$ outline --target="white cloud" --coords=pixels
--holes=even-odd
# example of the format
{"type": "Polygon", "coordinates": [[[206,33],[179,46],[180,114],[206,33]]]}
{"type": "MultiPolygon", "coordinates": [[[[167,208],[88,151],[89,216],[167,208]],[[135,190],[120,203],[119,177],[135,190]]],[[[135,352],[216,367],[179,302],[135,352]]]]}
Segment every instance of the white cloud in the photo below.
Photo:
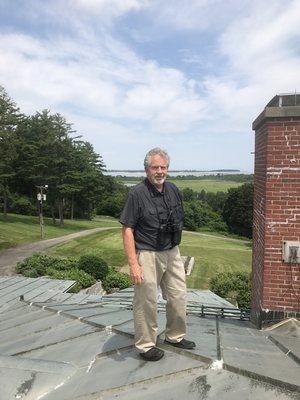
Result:
{"type": "Polygon", "coordinates": [[[122,118],[133,121],[147,121],[161,132],[169,131],[170,125],[184,130],[188,129],[189,125],[200,118],[199,113],[203,106],[190,81],[178,70],[160,67],[157,63],[139,58],[128,48],[107,35],[103,37],[101,46],[94,47],[94,43],[81,42],[79,46],[77,41],[62,40],[58,41],[39,40],[23,35],[10,34],[1,36],[0,48],[2,61],[0,68],[0,77],[2,82],[10,82],[8,89],[19,97],[23,93],[22,99],[26,104],[31,98],[32,106],[45,107],[60,109],[63,103],[73,104],[81,113],[95,115],[101,118],[122,118]]]}
{"type": "Polygon", "coordinates": [[[245,16],[240,20],[233,22],[223,35],[221,40],[222,50],[227,56],[230,56],[233,65],[237,67],[248,64],[248,68],[257,58],[261,61],[276,61],[283,56],[290,57],[294,55],[290,54],[291,46],[290,40],[296,40],[300,36],[299,28],[300,10],[300,5],[299,1],[295,0],[287,2],[275,1],[271,3],[259,2],[254,2],[249,14],[245,16]]]}
{"type": "MultiPolygon", "coordinates": [[[[299,28],[300,12],[300,1],[244,1],[198,0],[165,2],[160,0],[81,0],[61,2],[55,0],[39,9],[36,2],[30,1],[25,16],[27,22],[34,25],[36,30],[22,32],[16,27],[8,32],[3,30],[0,36],[0,82],[23,110],[29,113],[45,108],[64,114],[75,124],[74,128],[95,144],[95,148],[105,157],[121,166],[119,151],[135,149],[141,155],[148,146],[164,144],[172,147],[181,146],[179,152],[186,146],[185,152],[190,155],[189,160],[207,160],[208,156],[199,144],[203,136],[210,137],[212,145],[226,159],[224,140],[218,150],[220,136],[227,135],[228,141],[237,142],[234,135],[245,133],[244,137],[250,136],[251,123],[274,94],[281,92],[300,90],[299,28]],[[153,29],[157,28],[155,44],[162,54],[170,49],[165,48],[160,36],[173,35],[174,43],[182,38],[180,33],[196,35],[189,45],[181,42],[179,48],[175,48],[176,54],[182,54],[186,69],[181,71],[175,61],[172,66],[164,66],[154,50],[148,58],[145,51],[143,57],[126,42],[126,34],[121,41],[114,28],[130,13],[143,16],[153,29]],[[208,41],[213,35],[212,52],[203,54],[193,44],[203,34],[208,41]],[[190,78],[188,67],[201,66],[201,76],[190,78]],[[41,19],[46,28],[42,35],[37,34],[41,19]],[[221,58],[223,65],[217,65],[221,58]],[[178,53],[180,46],[185,48],[178,53]]],[[[132,30],[137,29],[137,35],[145,35],[143,29],[133,23],[132,30]]]]}
{"type": "Polygon", "coordinates": [[[300,35],[299,31],[300,11],[300,3],[296,1],[282,3],[277,1],[270,3],[256,1],[243,17],[229,25],[220,38],[220,51],[227,61],[228,65],[224,72],[218,76],[212,75],[206,77],[204,83],[208,93],[208,102],[210,106],[219,112],[222,118],[226,117],[227,127],[233,131],[244,130],[274,95],[284,92],[292,92],[296,89],[300,90],[300,67],[299,48],[293,47],[293,43],[299,43],[300,35]]]}

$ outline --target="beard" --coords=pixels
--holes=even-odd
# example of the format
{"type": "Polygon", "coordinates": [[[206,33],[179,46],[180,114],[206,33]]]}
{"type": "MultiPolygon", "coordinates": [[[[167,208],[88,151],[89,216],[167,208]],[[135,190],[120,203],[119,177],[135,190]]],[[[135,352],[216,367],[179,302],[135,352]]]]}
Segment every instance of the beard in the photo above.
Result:
{"type": "Polygon", "coordinates": [[[165,175],[164,177],[159,177],[161,178],[155,177],[153,177],[153,182],[154,184],[158,184],[160,185],[164,183],[166,179],[165,175]]]}

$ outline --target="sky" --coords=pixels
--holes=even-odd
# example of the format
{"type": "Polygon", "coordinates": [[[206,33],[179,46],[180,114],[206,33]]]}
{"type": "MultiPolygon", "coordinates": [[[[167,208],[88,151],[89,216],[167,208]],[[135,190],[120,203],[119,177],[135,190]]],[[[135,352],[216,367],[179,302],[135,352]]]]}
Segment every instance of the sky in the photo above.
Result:
{"type": "Polygon", "coordinates": [[[150,149],[158,146],[167,150],[171,158],[170,169],[238,169],[244,172],[253,172],[254,133],[251,124],[275,94],[300,92],[300,0],[294,0],[46,0],[0,0],[0,83],[24,113],[30,115],[45,109],[64,115],[78,135],[93,144],[95,151],[102,156],[107,169],[142,169],[145,153],[150,149]]]}

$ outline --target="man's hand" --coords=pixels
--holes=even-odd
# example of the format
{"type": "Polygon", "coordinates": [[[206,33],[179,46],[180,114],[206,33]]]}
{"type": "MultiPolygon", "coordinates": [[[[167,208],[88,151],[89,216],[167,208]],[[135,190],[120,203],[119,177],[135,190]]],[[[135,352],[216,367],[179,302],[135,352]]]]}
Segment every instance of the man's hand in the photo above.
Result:
{"type": "Polygon", "coordinates": [[[137,261],[136,263],[130,266],[130,276],[134,284],[141,284],[141,283],[144,278],[142,269],[140,265],[139,265],[137,261]]]}

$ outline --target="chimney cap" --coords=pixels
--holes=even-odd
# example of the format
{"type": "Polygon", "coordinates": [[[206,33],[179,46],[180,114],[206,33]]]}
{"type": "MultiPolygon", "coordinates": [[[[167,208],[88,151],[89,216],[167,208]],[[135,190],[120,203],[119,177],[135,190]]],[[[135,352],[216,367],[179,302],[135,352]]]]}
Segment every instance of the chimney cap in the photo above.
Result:
{"type": "Polygon", "coordinates": [[[261,125],[263,123],[268,119],[289,118],[287,117],[296,118],[300,118],[300,94],[295,93],[291,94],[279,94],[273,97],[270,102],[269,102],[261,113],[254,121],[252,124],[252,129],[254,130],[258,129],[261,125]]]}
{"type": "Polygon", "coordinates": [[[279,94],[273,97],[271,101],[265,106],[268,107],[285,107],[300,106],[300,94],[294,93],[285,93],[279,94]]]}

